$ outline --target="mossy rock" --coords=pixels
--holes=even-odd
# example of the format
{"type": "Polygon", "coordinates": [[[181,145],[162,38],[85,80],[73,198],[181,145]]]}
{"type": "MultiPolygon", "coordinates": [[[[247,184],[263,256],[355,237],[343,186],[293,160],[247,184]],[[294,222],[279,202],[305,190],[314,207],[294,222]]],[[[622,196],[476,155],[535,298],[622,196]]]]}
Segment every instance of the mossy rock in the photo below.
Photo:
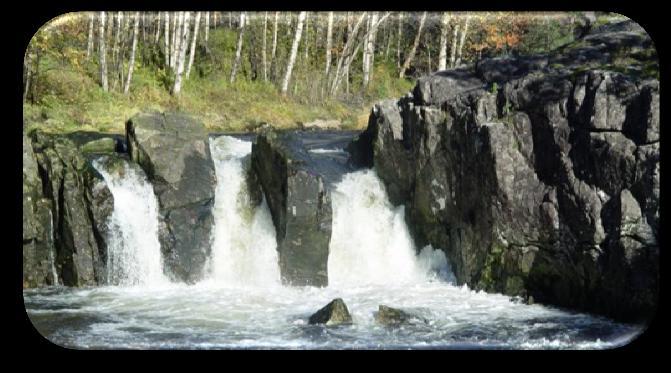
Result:
{"type": "Polygon", "coordinates": [[[82,153],[89,154],[111,154],[115,152],[115,142],[113,138],[100,138],[102,139],[95,140],[88,142],[81,146],[82,153]]]}

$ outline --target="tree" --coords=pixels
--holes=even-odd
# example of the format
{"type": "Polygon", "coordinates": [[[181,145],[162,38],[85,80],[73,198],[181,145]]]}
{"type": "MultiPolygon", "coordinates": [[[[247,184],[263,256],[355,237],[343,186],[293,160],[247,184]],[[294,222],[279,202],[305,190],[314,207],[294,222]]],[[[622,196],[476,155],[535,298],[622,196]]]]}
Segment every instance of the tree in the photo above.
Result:
{"type": "Polygon", "coordinates": [[[328,78],[329,71],[331,63],[332,36],[333,24],[333,16],[334,16],[333,12],[328,12],[328,19],[326,47],[326,59],[325,63],[326,67],[325,72],[325,76],[328,78]]]}
{"type": "Polygon", "coordinates": [[[200,24],[201,12],[197,12],[196,17],[194,23],[194,32],[190,48],[189,61],[186,72],[186,78],[189,79],[191,69],[194,61],[195,51],[196,44],[197,40],[199,25],[200,24]]]}
{"type": "Polygon", "coordinates": [[[266,58],[267,40],[266,34],[267,36],[267,22],[268,16],[267,12],[264,12],[263,34],[262,37],[262,59],[263,75],[264,81],[267,81],[267,60],[266,58]]]}
{"type": "Polygon", "coordinates": [[[189,37],[189,22],[190,12],[180,12],[180,17],[182,25],[181,30],[179,48],[178,61],[176,61],[177,68],[174,85],[172,91],[172,95],[178,96],[181,90],[182,74],[183,76],[186,55],[186,51],[189,37]]]}
{"type": "Polygon", "coordinates": [[[204,42],[206,49],[207,47],[209,35],[210,21],[210,13],[209,11],[205,13],[204,33],[204,42]]]}
{"type": "Polygon", "coordinates": [[[439,56],[438,59],[439,60],[438,65],[438,70],[445,70],[447,67],[447,40],[448,34],[449,18],[448,13],[444,12],[441,17],[440,42],[439,56]]]}
{"type": "Polygon", "coordinates": [[[128,95],[129,91],[132,77],[134,66],[136,49],[137,45],[138,31],[140,17],[139,12],[135,12],[135,19],[134,23],[132,45],[131,54],[129,62],[129,68],[128,73],[124,87],[124,94],[128,95]]]}
{"type": "Polygon", "coordinates": [[[466,36],[468,32],[468,28],[469,24],[470,16],[467,15],[465,19],[464,27],[462,31],[457,57],[455,65],[458,66],[460,65],[462,56],[462,52],[466,36]]]}
{"type": "Polygon", "coordinates": [[[298,20],[290,54],[287,67],[286,73],[283,80],[281,91],[282,95],[286,95],[292,71],[295,61],[299,44],[300,43],[303,25],[306,17],[306,12],[304,11],[299,13],[298,20]]]}
{"type": "Polygon", "coordinates": [[[91,13],[89,16],[88,33],[87,46],[86,59],[89,60],[93,49],[93,39],[94,17],[94,13],[91,13]]]}
{"type": "Polygon", "coordinates": [[[401,68],[399,72],[399,78],[403,78],[405,72],[409,67],[411,63],[414,58],[420,41],[421,33],[425,23],[427,15],[427,12],[425,11],[422,16],[420,22],[416,36],[412,47],[401,68]]]}
{"type": "Polygon", "coordinates": [[[165,64],[166,68],[171,66],[170,55],[171,57],[170,42],[170,16],[168,12],[165,12],[164,23],[164,46],[165,64]]]}
{"type": "Polygon", "coordinates": [[[450,67],[454,68],[455,64],[456,54],[457,44],[457,40],[459,29],[459,24],[458,22],[455,26],[453,33],[451,48],[450,67]]]}
{"type": "Polygon", "coordinates": [[[366,88],[369,82],[370,76],[371,65],[373,64],[374,52],[374,48],[377,18],[378,16],[376,12],[373,12],[369,17],[368,28],[368,32],[364,41],[363,64],[363,87],[366,88]]]}
{"type": "Polygon", "coordinates": [[[100,13],[99,36],[99,43],[98,41],[99,49],[99,59],[100,73],[101,83],[103,91],[107,92],[109,90],[108,86],[107,71],[106,57],[105,34],[105,20],[106,14],[104,11],[100,13]]]}
{"type": "Polygon", "coordinates": [[[243,38],[245,26],[245,12],[240,12],[240,29],[237,42],[236,53],[234,62],[231,73],[230,81],[232,84],[235,80],[236,73],[238,68],[240,64],[243,41],[243,38]]]}
{"type": "MultiPolygon", "coordinates": [[[[344,61],[350,57],[349,51],[354,42],[355,37],[361,25],[367,14],[366,12],[363,12],[351,32],[348,32],[348,37],[339,59],[337,65],[335,73],[331,87],[331,94],[333,97],[336,93],[341,79],[341,75],[343,70],[348,73],[349,69],[349,65],[347,62],[345,65],[346,69],[342,69],[344,61]]],[[[354,55],[355,53],[350,54],[354,55]]]]}

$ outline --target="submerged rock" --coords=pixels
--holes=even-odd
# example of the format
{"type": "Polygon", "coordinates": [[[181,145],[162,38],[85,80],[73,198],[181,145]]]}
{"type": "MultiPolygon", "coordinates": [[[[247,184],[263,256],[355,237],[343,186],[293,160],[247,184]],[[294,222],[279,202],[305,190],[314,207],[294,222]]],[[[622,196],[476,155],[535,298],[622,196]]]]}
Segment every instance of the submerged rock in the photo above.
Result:
{"type": "Polygon", "coordinates": [[[205,263],[210,254],[210,239],[213,222],[212,209],[216,184],[214,166],[209,148],[209,137],[202,123],[185,114],[169,113],[141,113],[130,119],[126,125],[128,151],[132,160],[138,163],[144,170],[153,186],[159,202],[161,218],[159,238],[164,259],[170,272],[179,279],[191,283],[197,281],[202,277],[205,263]]]}
{"type": "Polygon", "coordinates": [[[335,299],[312,315],[309,319],[309,324],[324,324],[328,325],[351,324],[352,319],[345,302],[340,298],[335,299]]]}
{"type": "Polygon", "coordinates": [[[417,315],[412,314],[402,310],[390,307],[383,305],[379,305],[378,313],[377,311],[374,316],[377,323],[386,326],[396,326],[402,324],[413,323],[418,322],[425,323],[429,322],[427,320],[417,315]]]}
{"type": "Polygon", "coordinates": [[[420,79],[412,94],[397,100],[385,100],[375,105],[366,130],[348,147],[354,165],[373,167],[387,188],[392,203],[406,206],[406,219],[417,246],[444,247],[459,284],[547,303],[598,313],[623,320],[643,320],[654,312],[658,288],[659,154],[659,84],[656,78],[642,74],[640,67],[658,66],[650,38],[640,29],[628,27],[606,28],[560,50],[542,56],[483,59],[473,72],[462,69],[444,71],[420,79]],[[613,72],[614,54],[631,49],[641,58],[613,72]]]}
{"type": "Polygon", "coordinates": [[[252,148],[252,166],[265,194],[276,230],[280,270],[283,283],[298,286],[324,286],[328,284],[327,270],[332,214],[330,193],[326,186],[324,178],[316,169],[310,166],[310,157],[303,145],[289,133],[278,133],[267,127],[258,136],[252,148]]]}

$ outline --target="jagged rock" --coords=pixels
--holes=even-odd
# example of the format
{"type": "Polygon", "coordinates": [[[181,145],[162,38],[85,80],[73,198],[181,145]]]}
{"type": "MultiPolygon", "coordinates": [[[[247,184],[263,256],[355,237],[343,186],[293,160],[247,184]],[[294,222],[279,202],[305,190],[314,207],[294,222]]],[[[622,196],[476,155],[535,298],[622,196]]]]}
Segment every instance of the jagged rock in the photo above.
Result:
{"type": "Polygon", "coordinates": [[[267,127],[258,136],[252,148],[252,165],[266,197],[276,231],[281,276],[284,283],[294,285],[326,286],[328,284],[327,269],[332,215],[330,195],[324,177],[311,164],[310,156],[302,144],[288,133],[278,133],[267,127]]]}
{"type": "Polygon", "coordinates": [[[349,147],[353,163],[374,168],[387,187],[392,203],[406,205],[406,219],[418,248],[430,244],[444,249],[452,264],[458,283],[472,287],[602,314],[624,320],[642,320],[653,312],[658,282],[659,155],[659,112],[658,81],[636,73],[636,63],[613,72],[614,56],[626,49],[639,52],[640,64],[654,63],[649,37],[633,28],[620,27],[589,35],[574,44],[543,56],[480,60],[475,73],[462,69],[444,71],[420,79],[411,96],[377,104],[370,116],[368,127],[349,147]],[[620,294],[637,294],[634,301],[620,294]]]}
{"type": "Polygon", "coordinates": [[[109,154],[113,154],[116,150],[117,146],[117,142],[112,138],[108,137],[95,140],[88,142],[81,147],[81,151],[84,153],[109,154]]]}
{"type": "MultiPolygon", "coordinates": [[[[47,270],[47,284],[59,283],[68,286],[88,286],[103,283],[104,279],[106,250],[105,237],[99,235],[96,226],[104,224],[102,220],[95,221],[89,197],[93,186],[92,179],[97,174],[90,163],[79,150],[75,142],[64,135],[48,135],[38,131],[32,134],[30,146],[35,153],[36,163],[42,191],[36,211],[38,215],[33,218],[40,226],[35,244],[35,253],[33,257],[42,263],[39,270],[31,269],[31,260],[24,261],[24,275],[43,279],[47,270]]],[[[101,203],[109,203],[111,196],[105,184],[96,186],[95,193],[101,203]]],[[[42,286],[44,281],[36,281],[31,285],[42,286]]],[[[33,165],[29,162],[28,170],[32,173],[33,165]]],[[[25,147],[24,156],[31,157],[25,147]]],[[[101,214],[99,219],[105,219],[101,214]]]]}
{"type": "Polygon", "coordinates": [[[328,325],[351,324],[352,322],[352,318],[346,305],[341,298],[335,299],[312,315],[309,319],[309,324],[324,324],[328,325]]]}
{"type": "Polygon", "coordinates": [[[192,283],[202,278],[205,262],[210,253],[210,239],[213,222],[212,210],[216,181],[214,166],[209,148],[209,138],[203,124],[184,114],[169,113],[141,113],[130,119],[126,125],[126,136],[130,157],[142,167],[153,186],[159,202],[161,218],[159,236],[164,260],[173,275],[186,282],[192,283]]]}
{"type": "Polygon", "coordinates": [[[383,305],[379,305],[378,313],[377,311],[374,316],[377,323],[386,326],[397,326],[401,324],[420,322],[421,323],[427,323],[427,320],[417,315],[411,314],[405,311],[383,305]]]}

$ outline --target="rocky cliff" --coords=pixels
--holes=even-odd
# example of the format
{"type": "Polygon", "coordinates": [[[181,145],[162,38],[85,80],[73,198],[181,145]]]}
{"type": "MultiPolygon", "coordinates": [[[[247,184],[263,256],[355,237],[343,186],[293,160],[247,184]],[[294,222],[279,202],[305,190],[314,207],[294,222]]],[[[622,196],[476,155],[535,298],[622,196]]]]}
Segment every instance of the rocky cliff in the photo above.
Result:
{"type": "Polygon", "coordinates": [[[472,68],[442,71],[420,79],[412,93],[398,100],[384,101],[374,106],[367,129],[348,147],[354,163],[374,168],[386,185],[393,204],[406,204],[408,222],[419,248],[429,243],[444,250],[451,261],[458,281],[482,290],[532,297],[537,301],[598,313],[624,320],[646,320],[654,311],[657,302],[659,263],[659,82],[654,72],[658,69],[654,46],[646,33],[631,21],[598,29],[578,41],[548,55],[485,59],[472,68]]]}

